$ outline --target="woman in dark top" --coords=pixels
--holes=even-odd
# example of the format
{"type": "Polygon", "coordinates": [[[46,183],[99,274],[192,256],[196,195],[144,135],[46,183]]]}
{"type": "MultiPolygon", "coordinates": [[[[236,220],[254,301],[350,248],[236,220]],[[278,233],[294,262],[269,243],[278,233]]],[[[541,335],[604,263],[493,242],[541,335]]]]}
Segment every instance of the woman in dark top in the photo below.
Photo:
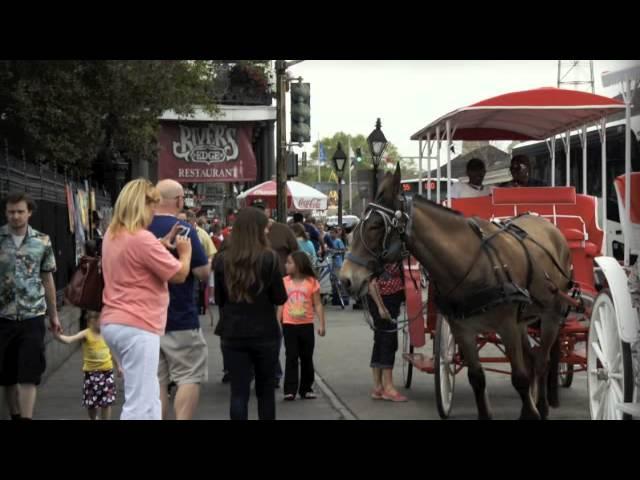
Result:
{"type": "Polygon", "coordinates": [[[258,209],[250,207],[242,210],[236,218],[230,240],[216,260],[215,271],[215,299],[221,314],[219,330],[231,380],[231,396],[230,415],[232,420],[246,420],[248,416],[248,407],[251,380],[255,370],[255,385],[258,402],[258,417],[262,420],[275,420],[275,379],[281,333],[276,316],[276,306],[285,304],[287,297],[276,255],[269,247],[266,237],[268,222],[266,215],[258,209]]]}

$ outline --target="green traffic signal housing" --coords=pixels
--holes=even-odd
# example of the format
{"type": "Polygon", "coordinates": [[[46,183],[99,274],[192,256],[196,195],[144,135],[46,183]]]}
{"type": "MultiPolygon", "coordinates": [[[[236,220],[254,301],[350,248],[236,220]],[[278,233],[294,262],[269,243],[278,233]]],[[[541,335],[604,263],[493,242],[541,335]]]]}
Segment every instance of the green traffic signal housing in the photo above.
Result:
{"type": "Polygon", "coordinates": [[[363,160],[362,151],[361,153],[361,148],[356,148],[356,161],[357,163],[361,163],[363,160]]]}
{"type": "Polygon", "coordinates": [[[310,83],[292,83],[290,88],[291,96],[291,143],[299,143],[310,142],[310,83]]]}

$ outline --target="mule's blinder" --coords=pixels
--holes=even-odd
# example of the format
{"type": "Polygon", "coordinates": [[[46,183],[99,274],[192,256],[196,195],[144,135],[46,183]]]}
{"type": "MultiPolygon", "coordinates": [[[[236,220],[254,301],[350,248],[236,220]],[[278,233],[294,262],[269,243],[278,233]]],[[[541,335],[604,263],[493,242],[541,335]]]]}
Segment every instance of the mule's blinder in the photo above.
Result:
{"type": "MultiPolygon", "coordinates": [[[[385,230],[384,237],[382,241],[382,249],[380,253],[374,252],[366,243],[362,237],[365,248],[377,260],[366,262],[366,267],[377,275],[383,271],[383,265],[400,261],[405,253],[406,230],[409,220],[409,215],[402,210],[393,210],[375,203],[370,203],[368,207],[362,223],[360,225],[360,231],[361,235],[363,226],[370,218],[372,214],[376,213],[380,215],[383,220],[385,230]]],[[[352,255],[347,257],[363,266],[364,262],[352,255]]],[[[404,201],[401,201],[401,208],[404,208],[404,201]]]]}

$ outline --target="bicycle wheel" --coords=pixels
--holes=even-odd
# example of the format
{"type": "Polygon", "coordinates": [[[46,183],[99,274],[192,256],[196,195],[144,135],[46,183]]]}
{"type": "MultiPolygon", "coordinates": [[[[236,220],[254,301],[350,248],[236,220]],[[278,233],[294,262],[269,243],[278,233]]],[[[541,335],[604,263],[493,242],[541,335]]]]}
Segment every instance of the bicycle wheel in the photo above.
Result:
{"type": "Polygon", "coordinates": [[[330,280],[332,288],[332,296],[337,294],[340,304],[341,308],[344,309],[345,307],[343,296],[343,291],[342,286],[334,272],[332,271],[330,275],[330,280]]]}

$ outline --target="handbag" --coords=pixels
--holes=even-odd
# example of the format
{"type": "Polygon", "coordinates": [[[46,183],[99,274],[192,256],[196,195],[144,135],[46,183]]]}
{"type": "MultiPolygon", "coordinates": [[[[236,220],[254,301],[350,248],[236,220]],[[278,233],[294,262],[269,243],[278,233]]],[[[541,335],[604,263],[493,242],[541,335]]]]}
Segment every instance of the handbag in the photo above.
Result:
{"type": "Polygon", "coordinates": [[[101,257],[83,256],[80,260],[79,266],[73,274],[70,282],[65,289],[65,295],[69,303],[86,310],[99,311],[102,309],[102,298],[104,286],[104,282],[101,265],[101,257]]]}

